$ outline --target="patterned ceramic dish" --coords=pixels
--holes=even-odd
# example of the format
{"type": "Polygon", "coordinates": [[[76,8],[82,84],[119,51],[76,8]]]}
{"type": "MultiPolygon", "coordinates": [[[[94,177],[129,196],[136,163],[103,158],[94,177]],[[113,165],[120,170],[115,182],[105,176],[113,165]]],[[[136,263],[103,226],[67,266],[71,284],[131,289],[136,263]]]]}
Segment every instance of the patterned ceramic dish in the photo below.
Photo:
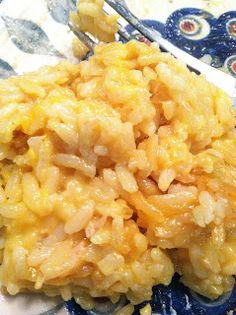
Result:
{"type": "MultiPolygon", "coordinates": [[[[191,1],[183,0],[126,0],[127,6],[150,27],[162,34],[163,37],[172,41],[175,45],[192,54],[196,57],[236,77],[236,5],[235,0],[195,0],[191,1]]],[[[35,1],[27,0],[16,1],[12,0],[0,0],[0,78],[5,78],[12,75],[34,70],[43,65],[48,64],[52,65],[65,58],[75,62],[71,49],[73,37],[67,26],[70,10],[74,10],[76,6],[76,0],[39,0],[35,1]]],[[[186,314],[213,315],[236,314],[236,286],[231,293],[212,302],[192,292],[181,284],[176,275],[169,287],[159,286],[155,287],[152,301],[150,302],[154,313],[166,315],[186,314]]],[[[58,299],[53,299],[40,295],[21,295],[14,297],[0,296],[0,314],[5,315],[47,315],[110,314],[127,302],[123,298],[116,306],[104,300],[100,300],[92,311],[84,312],[73,300],[65,303],[58,299]]],[[[145,303],[136,307],[135,314],[139,313],[138,311],[145,303]]],[[[131,27],[127,26],[128,32],[135,32],[131,27]]]]}

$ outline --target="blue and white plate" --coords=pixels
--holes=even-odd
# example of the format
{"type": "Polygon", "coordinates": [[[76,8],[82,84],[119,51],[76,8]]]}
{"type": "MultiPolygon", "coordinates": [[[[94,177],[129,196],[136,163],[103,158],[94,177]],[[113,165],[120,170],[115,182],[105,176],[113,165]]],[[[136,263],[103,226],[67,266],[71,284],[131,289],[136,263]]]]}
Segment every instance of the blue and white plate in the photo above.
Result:
{"type": "MultiPolygon", "coordinates": [[[[126,0],[127,7],[132,11],[150,27],[159,32],[162,36],[181,48],[208,63],[236,77],[236,0],[126,0]]],[[[74,36],[67,26],[70,10],[76,10],[76,0],[0,0],[0,78],[6,78],[12,75],[34,70],[44,65],[53,65],[63,59],[68,59],[73,62],[77,62],[72,53],[72,43],[74,36]]],[[[169,287],[158,286],[153,289],[153,298],[151,302],[153,314],[170,315],[215,315],[236,314],[236,287],[228,295],[224,296],[213,302],[194,293],[180,283],[177,274],[169,287]]],[[[0,294],[0,315],[82,315],[111,314],[115,310],[125,305],[126,301],[123,297],[116,306],[104,300],[98,301],[95,309],[87,312],[83,310],[72,300],[66,303],[58,298],[48,298],[43,295],[30,294],[13,297],[5,296],[0,294]]],[[[147,303],[135,307],[135,314],[139,314],[139,309],[147,303]]],[[[131,27],[124,25],[131,33],[136,31],[131,27]]]]}

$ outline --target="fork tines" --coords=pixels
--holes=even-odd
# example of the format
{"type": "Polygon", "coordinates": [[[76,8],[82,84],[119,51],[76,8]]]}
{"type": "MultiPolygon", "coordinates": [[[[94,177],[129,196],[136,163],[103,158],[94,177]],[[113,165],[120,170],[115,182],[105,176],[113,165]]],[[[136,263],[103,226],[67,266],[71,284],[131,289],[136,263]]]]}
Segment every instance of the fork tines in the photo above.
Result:
{"type": "MultiPolygon", "coordinates": [[[[148,41],[153,42],[157,42],[162,50],[170,53],[177,58],[183,61],[188,67],[192,71],[198,74],[203,73],[209,81],[213,83],[217,86],[224,89],[233,99],[236,99],[236,80],[231,76],[225,73],[206,64],[177,47],[162,37],[157,31],[155,32],[149,28],[133,14],[130,11],[126,6],[122,4],[122,0],[105,0],[106,4],[112,8],[115,11],[133,27],[140,34],[144,36],[148,41]],[[222,86],[222,81],[224,83],[222,86]]],[[[96,44],[95,40],[86,34],[75,29],[73,25],[69,22],[69,26],[78,38],[92,51],[93,51],[96,44]]],[[[133,35],[128,32],[121,24],[118,24],[119,29],[118,33],[123,40],[128,41],[132,39],[140,39],[138,35],[133,35]]]]}
{"type": "Polygon", "coordinates": [[[224,89],[233,99],[234,102],[236,98],[236,80],[231,76],[211,66],[206,64],[182,50],[172,44],[162,37],[158,32],[154,32],[144,24],[134,15],[130,11],[126,6],[122,4],[122,0],[104,0],[110,6],[131,25],[140,33],[147,39],[151,42],[157,42],[162,50],[162,51],[166,51],[171,53],[172,55],[181,60],[187,65],[189,69],[197,74],[204,74],[207,79],[219,87],[224,89]]]}
{"type": "Polygon", "coordinates": [[[114,0],[105,0],[106,3],[111,7],[132,26],[141,34],[147,39],[151,42],[157,41],[157,37],[159,37],[161,36],[158,36],[158,32],[155,33],[155,36],[152,30],[150,29],[144,24],[134,15],[130,12],[128,8],[121,3],[120,1],[114,0]]]}
{"type": "Polygon", "coordinates": [[[75,35],[78,38],[88,47],[90,51],[93,51],[94,49],[95,44],[96,46],[96,42],[89,36],[85,33],[80,31],[74,27],[72,23],[70,22],[69,21],[68,25],[70,29],[75,35]]]}

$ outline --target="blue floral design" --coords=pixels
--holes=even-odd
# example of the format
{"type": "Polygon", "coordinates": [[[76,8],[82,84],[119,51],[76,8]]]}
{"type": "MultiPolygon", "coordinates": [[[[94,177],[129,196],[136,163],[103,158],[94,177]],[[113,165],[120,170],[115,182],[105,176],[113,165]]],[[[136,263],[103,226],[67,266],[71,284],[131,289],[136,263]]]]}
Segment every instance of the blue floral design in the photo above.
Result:
{"type": "Polygon", "coordinates": [[[66,25],[68,24],[70,15],[70,11],[75,11],[76,9],[77,0],[44,0],[47,2],[47,6],[50,14],[55,21],[66,25]]]}
{"type": "MultiPolygon", "coordinates": [[[[156,286],[153,290],[153,298],[150,303],[152,307],[153,312],[156,313],[156,312],[165,315],[180,315],[226,315],[228,311],[233,310],[236,306],[236,288],[233,289],[232,293],[224,297],[222,297],[214,301],[211,301],[208,299],[191,292],[189,289],[179,282],[179,276],[176,274],[170,286],[166,287],[162,285],[156,286]]],[[[138,315],[138,310],[146,304],[146,302],[136,307],[134,315],[138,315]]]]}
{"type": "Polygon", "coordinates": [[[4,21],[10,38],[15,45],[21,50],[26,53],[33,54],[46,55],[55,56],[63,58],[64,56],[58,51],[55,48],[50,41],[47,35],[42,28],[35,23],[29,20],[12,18],[8,16],[2,16],[3,21],[4,21]]]}
{"type": "Polygon", "coordinates": [[[64,24],[68,24],[69,20],[70,7],[69,6],[69,0],[47,0],[47,3],[48,9],[51,15],[57,23],[58,22],[64,24]]]}
{"type": "Polygon", "coordinates": [[[219,17],[216,23],[213,28],[210,39],[210,43],[212,48],[209,51],[214,60],[216,57],[219,61],[219,66],[224,66],[228,71],[232,75],[236,77],[236,68],[232,66],[232,61],[236,53],[236,11],[231,11],[223,14],[219,17]],[[230,29],[231,26],[234,26],[235,34],[231,34],[230,29]]]}
{"type": "Polygon", "coordinates": [[[230,34],[230,21],[234,22],[235,28],[236,31],[236,11],[231,11],[223,14],[218,18],[217,22],[214,26],[211,35],[210,40],[211,44],[220,55],[224,55],[230,53],[236,53],[236,32],[235,30],[235,35],[230,34]]]}
{"type": "Polygon", "coordinates": [[[216,18],[211,14],[203,10],[198,9],[194,8],[186,8],[175,11],[168,18],[166,22],[166,31],[165,29],[166,38],[180,48],[193,55],[198,58],[206,54],[209,46],[209,39],[212,28],[216,22],[216,18]],[[193,23],[189,25],[198,29],[199,30],[194,33],[192,35],[190,31],[185,33],[184,30],[181,30],[181,23],[193,23]],[[205,28],[209,28],[209,32],[205,30],[205,28]],[[199,36],[200,32],[202,32],[203,36],[199,36]],[[204,30],[207,33],[204,36],[204,30]],[[206,21],[204,26],[203,21],[206,21]],[[200,37],[200,39],[197,38],[200,37]]]}
{"type": "Polygon", "coordinates": [[[228,71],[231,75],[236,77],[236,53],[234,54],[226,55],[226,59],[224,61],[224,66],[228,71]]]}
{"type": "MultiPolygon", "coordinates": [[[[172,315],[226,315],[231,310],[236,309],[236,285],[232,292],[225,296],[223,296],[216,300],[212,301],[193,292],[179,282],[180,277],[176,274],[171,284],[167,286],[160,285],[153,288],[153,297],[151,301],[148,301],[136,306],[135,311],[133,315],[139,315],[140,309],[150,302],[153,314],[172,315]]],[[[97,315],[109,315],[113,312],[98,310],[85,311],[72,300],[66,303],[67,308],[71,315],[86,315],[90,314],[97,315]]],[[[120,305],[120,307],[125,304],[124,303],[120,305]]],[[[236,311],[232,314],[236,315],[236,311]]]]}
{"type": "MultiPolygon", "coordinates": [[[[200,9],[192,8],[185,8],[175,11],[169,16],[165,24],[155,20],[142,20],[142,22],[163,36],[162,37],[170,41],[177,46],[197,58],[201,58],[205,55],[211,55],[211,66],[218,68],[224,67],[231,75],[236,77],[236,67],[234,62],[236,53],[236,11],[227,12],[221,15],[218,19],[208,12],[200,9]],[[232,29],[230,34],[231,27],[232,29]]],[[[139,38],[140,36],[132,26],[128,25],[126,27],[127,31],[139,38]]]]}
{"type": "Polygon", "coordinates": [[[16,75],[16,73],[12,67],[5,61],[1,59],[0,60],[0,78],[3,79],[4,79],[10,76],[15,75],[16,75]]]}

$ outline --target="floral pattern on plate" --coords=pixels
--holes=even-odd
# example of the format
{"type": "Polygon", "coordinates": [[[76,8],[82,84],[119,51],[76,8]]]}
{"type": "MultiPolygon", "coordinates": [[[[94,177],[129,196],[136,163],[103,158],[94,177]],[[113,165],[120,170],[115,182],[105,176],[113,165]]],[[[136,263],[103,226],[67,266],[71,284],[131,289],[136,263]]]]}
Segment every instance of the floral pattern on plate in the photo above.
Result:
{"type": "MultiPolygon", "coordinates": [[[[223,13],[218,18],[209,12],[203,9],[187,7],[175,10],[169,15],[164,23],[151,19],[143,19],[143,22],[148,26],[157,31],[166,39],[170,41],[177,46],[197,58],[201,58],[205,62],[230,74],[236,78],[236,10],[223,13]]],[[[129,25],[126,27],[129,32],[133,33],[137,32],[129,25]]]]}

